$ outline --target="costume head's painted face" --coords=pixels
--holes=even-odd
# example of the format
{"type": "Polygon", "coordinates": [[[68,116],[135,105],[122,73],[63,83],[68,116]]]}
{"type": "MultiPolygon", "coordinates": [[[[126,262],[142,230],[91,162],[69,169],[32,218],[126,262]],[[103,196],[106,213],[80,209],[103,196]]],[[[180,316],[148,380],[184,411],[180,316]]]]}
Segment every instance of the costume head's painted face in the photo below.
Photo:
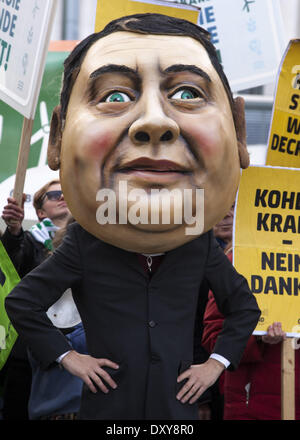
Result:
{"type": "MultiPolygon", "coordinates": [[[[127,250],[146,253],[166,251],[177,247],[195,238],[195,235],[187,235],[183,214],[181,224],[176,223],[176,210],[185,210],[180,198],[187,189],[193,190],[193,214],[197,214],[195,189],[204,189],[204,230],[199,233],[209,230],[226,214],[234,199],[240,177],[240,165],[237,136],[229,101],[223,85],[204,47],[192,38],[183,36],[145,35],[126,31],[113,33],[98,40],[90,47],[84,59],[70,95],[65,124],[61,136],[51,136],[61,141],[60,162],[61,166],[60,177],[65,198],[75,219],[88,231],[104,241],[127,250]],[[170,221],[166,225],[161,216],[158,223],[151,221],[151,202],[153,207],[153,189],[180,190],[171,205],[170,221]],[[99,190],[106,188],[117,197],[111,209],[116,208],[116,224],[99,225],[99,190]],[[144,224],[132,221],[133,210],[137,216],[137,200],[140,215],[148,210],[149,216],[144,224]]],[[[170,207],[164,202],[160,214],[170,207]]],[[[49,163],[54,162],[52,151],[49,163]]]]}

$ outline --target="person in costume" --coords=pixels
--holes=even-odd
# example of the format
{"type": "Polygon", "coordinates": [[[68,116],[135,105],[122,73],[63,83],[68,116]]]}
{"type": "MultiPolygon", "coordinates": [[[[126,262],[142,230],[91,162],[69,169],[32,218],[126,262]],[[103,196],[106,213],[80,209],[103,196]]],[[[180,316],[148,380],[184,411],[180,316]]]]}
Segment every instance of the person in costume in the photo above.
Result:
{"type": "Polygon", "coordinates": [[[47,261],[21,281],[6,299],[7,312],[15,327],[24,337],[45,368],[58,360],[66,370],[84,379],[84,386],[80,414],[80,419],[155,419],[188,420],[197,419],[197,400],[206,389],[215,382],[225,368],[236,369],[248,339],[256,325],[261,313],[245,279],[236,272],[213,237],[212,228],[228,211],[234,200],[240,177],[240,166],[247,167],[249,160],[245,142],[245,126],[243,100],[233,100],[228,83],[206,31],[187,21],[157,14],[139,14],[114,20],[101,32],[93,34],[78,44],[66,61],[60,104],[53,112],[48,153],[49,167],[59,169],[64,195],[76,222],[70,226],[62,244],[47,261]],[[202,364],[193,364],[193,337],[198,299],[204,278],[214,292],[219,307],[225,317],[224,326],[210,358],[202,364]],[[65,337],[53,327],[45,311],[70,287],[85,330],[89,356],[73,351],[65,337]],[[187,233],[190,217],[180,223],[176,222],[178,211],[185,209],[182,194],[187,190],[193,190],[192,213],[199,211],[196,189],[204,190],[204,222],[197,234],[187,233]],[[136,207],[131,195],[139,195],[139,210],[144,213],[154,200],[154,189],[173,191],[170,220],[166,223],[162,219],[167,204],[159,204],[154,213],[158,222],[132,220],[136,207]],[[108,196],[115,195],[115,216],[104,218],[101,201],[102,189],[108,196]]]}

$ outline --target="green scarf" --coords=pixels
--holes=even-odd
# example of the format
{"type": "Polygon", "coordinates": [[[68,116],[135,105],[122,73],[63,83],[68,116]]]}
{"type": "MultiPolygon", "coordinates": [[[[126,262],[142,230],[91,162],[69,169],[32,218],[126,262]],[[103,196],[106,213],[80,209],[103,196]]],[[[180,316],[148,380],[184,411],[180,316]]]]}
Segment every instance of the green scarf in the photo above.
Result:
{"type": "Polygon", "coordinates": [[[51,220],[49,218],[45,218],[40,222],[30,228],[29,232],[32,234],[36,241],[41,242],[45,247],[47,249],[50,251],[54,250],[53,249],[52,242],[53,236],[54,238],[55,233],[59,228],[53,224],[51,220]]]}

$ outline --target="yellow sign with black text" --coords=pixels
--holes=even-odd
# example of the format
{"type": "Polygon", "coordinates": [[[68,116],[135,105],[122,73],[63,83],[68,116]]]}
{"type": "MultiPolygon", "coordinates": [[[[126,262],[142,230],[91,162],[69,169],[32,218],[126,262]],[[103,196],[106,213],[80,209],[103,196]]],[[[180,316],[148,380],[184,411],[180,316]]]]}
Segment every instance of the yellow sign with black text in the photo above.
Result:
{"type": "Polygon", "coordinates": [[[158,13],[171,16],[173,17],[185,19],[195,24],[197,24],[199,12],[196,8],[182,4],[170,3],[162,1],[156,0],[98,0],[96,13],[95,32],[101,31],[110,21],[118,18],[124,16],[141,13],[158,13]]]}
{"type": "Polygon", "coordinates": [[[280,69],[278,80],[271,127],[269,135],[266,165],[287,167],[300,168],[300,40],[291,40],[284,54],[280,69]]]}
{"type": "Polygon", "coordinates": [[[289,336],[300,335],[300,280],[299,276],[300,260],[300,170],[264,166],[258,167],[251,166],[247,170],[243,169],[236,204],[234,235],[234,256],[233,263],[238,272],[245,276],[262,312],[259,322],[255,330],[255,334],[264,334],[273,322],[281,322],[284,330],[289,336]]]}

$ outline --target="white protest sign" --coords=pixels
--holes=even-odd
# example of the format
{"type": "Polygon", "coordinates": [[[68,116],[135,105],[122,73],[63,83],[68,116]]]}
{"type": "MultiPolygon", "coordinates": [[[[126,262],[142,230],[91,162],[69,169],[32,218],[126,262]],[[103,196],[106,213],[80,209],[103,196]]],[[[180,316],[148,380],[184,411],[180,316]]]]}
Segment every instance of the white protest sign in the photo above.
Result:
{"type": "Polygon", "coordinates": [[[0,98],[6,103],[20,113],[27,119],[34,119],[36,105],[41,83],[51,30],[51,26],[54,16],[56,0],[1,0],[0,5],[0,98]]]}
{"type": "Polygon", "coordinates": [[[168,0],[176,3],[201,7],[198,20],[198,24],[210,32],[212,42],[218,50],[220,60],[223,66],[233,92],[274,82],[281,59],[288,42],[283,23],[279,0],[168,0]]]}

